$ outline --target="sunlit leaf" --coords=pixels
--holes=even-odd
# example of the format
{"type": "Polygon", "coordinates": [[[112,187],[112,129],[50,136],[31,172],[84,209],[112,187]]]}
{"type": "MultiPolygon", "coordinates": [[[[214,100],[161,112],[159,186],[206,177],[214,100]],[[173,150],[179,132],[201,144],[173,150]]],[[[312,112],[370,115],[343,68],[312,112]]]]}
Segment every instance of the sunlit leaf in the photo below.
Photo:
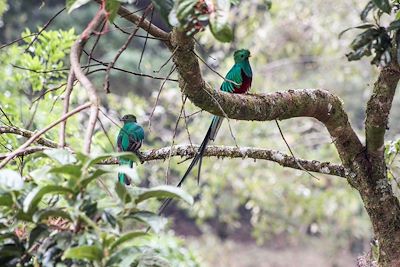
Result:
{"type": "Polygon", "coordinates": [[[130,241],[135,238],[138,237],[142,236],[147,235],[147,233],[142,231],[132,231],[134,232],[129,232],[123,235],[114,242],[112,243],[110,247],[111,251],[112,251],[117,247],[126,242],[130,241]]]}
{"type": "Polygon", "coordinates": [[[87,3],[91,1],[89,0],[66,0],[66,6],[68,13],[69,13],[87,3]]]}
{"type": "Polygon", "coordinates": [[[98,169],[97,169],[92,173],[91,173],[88,177],[81,180],[80,182],[80,186],[81,188],[85,188],[90,182],[107,173],[109,172],[104,170],[98,169]]]}
{"type": "Polygon", "coordinates": [[[115,190],[118,196],[122,203],[126,203],[131,202],[131,197],[125,186],[126,185],[123,185],[117,181],[115,185],[115,190]]]}
{"type": "Polygon", "coordinates": [[[30,211],[37,208],[37,206],[43,197],[47,194],[72,194],[74,193],[71,189],[60,186],[54,185],[47,185],[49,186],[39,187],[34,190],[27,195],[23,203],[23,208],[24,212],[28,213],[30,211]]]}
{"type": "Polygon", "coordinates": [[[55,167],[49,170],[49,173],[66,174],[77,178],[81,176],[81,166],[72,164],[67,164],[57,167],[55,167]]]}
{"type": "Polygon", "coordinates": [[[147,199],[152,198],[157,198],[161,199],[164,198],[178,198],[183,200],[192,206],[193,202],[193,197],[180,188],[172,186],[164,185],[162,185],[145,190],[144,192],[139,194],[136,200],[136,203],[139,203],[147,199]]]}
{"type": "Polygon", "coordinates": [[[42,152],[50,158],[57,161],[61,164],[65,165],[66,164],[70,164],[76,162],[76,159],[73,154],[69,151],[65,149],[47,149],[42,152]]]}
{"type": "Polygon", "coordinates": [[[100,261],[103,257],[103,251],[98,247],[93,245],[91,246],[85,245],[87,246],[82,246],[70,248],[64,252],[63,257],[63,258],[68,259],[86,260],[93,261],[100,261]]]}
{"type": "Polygon", "coordinates": [[[6,169],[2,169],[1,171],[0,169],[0,187],[6,190],[20,190],[23,188],[24,182],[20,174],[17,172],[10,170],[6,169]]]}
{"type": "Polygon", "coordinates": [[[214,0],[214,11],[211,15],[210,20],[210,29],[212,33],[216,39],[222,42],[229,42],[233,40],[233,32],[228,23],[229,22],[228,18],[230,7],[230,1],[228,0],[214,0]]]}
{"type": "Polygon", "coordinates": [[[165,228],[165,227],[167,223],[167,219],[160,216],[154,213],[146,211],[138,211],[140,212],[135,212],[127,217],[132,218],[133,218],[140,221],[145,223],[150,226],[152,230],[156,233],[158,233],[165,228]]]}
{"type": "Polygon", "coordinates": [[[109,15],[109,17],[108,17],[111,22],[113,22],[117,14],[119,8],[121,4],[120,3],[118,0],[107,0],[106,3],[105,9],[106,9],[109,15]]]}

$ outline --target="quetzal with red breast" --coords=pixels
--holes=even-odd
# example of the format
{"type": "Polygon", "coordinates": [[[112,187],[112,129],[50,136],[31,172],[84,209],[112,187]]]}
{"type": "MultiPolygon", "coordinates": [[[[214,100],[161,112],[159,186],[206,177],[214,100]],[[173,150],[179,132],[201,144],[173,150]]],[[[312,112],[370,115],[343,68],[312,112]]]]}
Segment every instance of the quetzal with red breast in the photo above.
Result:
{"type": "MultiPolygon", "coordinates": [[[[221,91],[229,93],[240,94],[244,94],[248,92],[251,86],[252,80],[252,69],[250,65],[249,59],[250,55],[250,51],[246,49],[242,49],[234,52],[234,61],[235,63],[225,76],[225,79],[220,88],[221,91]]],[[[196,164],[199,163],[198,172],[198,182],[200,178],[202,160],[205,150],[210,140],[214,141],[221,125],[224,117],[217,116],[213,116],[211,123],[205,136],[195,156],[192,161],[185,173],[177,185],[177,187],[180,187],[196,164]]],[[[169,203],[172,199],[167,199],[160,208],[159,212],[160,214],[163,210],[169,203]]]]}
{"type": "MultiPolygon", "coordinates": [[[[144,139],[144,131],[142,127],[138,124],[135,116],[131,114],[122,116],[121,120],[124,124],[120,130],[117,138],[117,142],[118,152],[132,152],[136,153],[140,148],[144,139]]],[[[118,180],[121,184],[126,185],[130,185],[130,180],[128,176],[124,173],[119,172],[118,175],[118,180]]],[[[130,159],[122,157],[118,157],[119,165],[125,165],[131,168],[133,167],[133,161],[130,159]]]]}

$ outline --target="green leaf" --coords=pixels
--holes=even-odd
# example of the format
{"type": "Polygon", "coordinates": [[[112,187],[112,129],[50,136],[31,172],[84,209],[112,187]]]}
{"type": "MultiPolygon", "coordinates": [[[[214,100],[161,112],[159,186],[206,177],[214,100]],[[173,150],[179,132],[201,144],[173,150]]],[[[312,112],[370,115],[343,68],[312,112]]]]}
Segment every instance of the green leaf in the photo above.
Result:
{"type": "Polygon", "coordinates": [[[375,26],[374,24],[365,24],[358,26],[354,27],[350,27],[346,29],[339,33],[338,38],[340,39],[343,35],[343,34],[352,29],[367,29],[371,28],[375,26]]]}
{"type": "Polygon", "coordinates": [[[37,206],[43,197],[47,194],[68,194],[68,193],[72,194],[74,193],[71,189],[60,186],[54,185],[47,185],[49,186],[39,187],[29,193],[24,200],[23,205],[23,210],[26,214],[33,210],[37,208],[37,206]]]}
{"type": "Polygon", "coordinates": [[[50,158],[57,161],[61,164],[65,165],[66,164],[70,164],[76,162],[76,159],[74,155],[69,151],[65,149],[46,149],[48,150],[44,150],[43,153],[50,158]]]}
{"type": "Polygon", "coordinates": [[[146,211],[140,211],[129,215],[130,216],[127,217],[132,218],[145,223],[150,226],[155,233],[158,233],[166,227],[164,226],[168,223],[167,219],[160,216],[154,213],[146,211]]]}
{"type": "Polygon", "coordinates": [[[179,198],[191,205],[193,204],[193,197],[184,191],[180,188],[172,186],[165,185],[154,187],[153,188],[147,189],[142,193],[141,192],[136,200],[136,203],[139,203],[147,199],[152,198],[179,198]]]}
{"type": "Polygon", "coordinates": [[[168,17],[174,5],[174,0],[152,0],[152,2],[155,8],[160,14],[164,21],[168,23],[169,22],[168,17]]]}
{"type": "Polygon", "coordinates": [[[89,175],[89,177],[82,179],[79,184],[81,188],[85,188],[90,182],[107,173],[109,172],[104,170],[98,169],[97,168],[94,172],[89,175]]]}
{"type": "Polygon", "coordinates": [[[1,170],[0,171],[0,187],[8,191],[16,190],[20,190],[23,188],[24,182],[20,174],[17,172],[11,170],[5,169],[1,170]]]}
{"type": "Polygon", "coordinates": [[[78,178],[80,177],[82,173],[81,170],[81,166],[77,165],[69,164],[64,165],[59,167],[50,168],[49,173],[66,174],[73,177],[78,178]]]}
{"type": "Polygon", "coordinates": [[[148,234],[147,233],[142,231],[131,231],[133,232],[129,232],[123,235],[114,242],[112,243],[110,247],[111,251],[112,251],[117,247],[124,243],[129,241],[137,237],[143,236],[148,234]]]}
{"type": "Polygon", "coordinates": [[[74,10],[87,3],[91,1],[89,0],[66,0],[66,6],[68,13],[70,13],[74,10]]]}
{"type": "Polygon", "coordinates": [[[372,0],[372,1],[378,8],[386,13],[390,14],[392,6],[391,8],[391,6],[389,2],[389,0],[372,0]]]}
{"type": "Polygon", "coordinates": [[[41,237],[45,236],[49,234],[48,227],[44,224],[39,224],[34,228],[32,229],[30,233],[29,238],[28,248],[31,248],[34,243],[41,237]]]}
{"type": "Polygon", "coordinates": [[[132,199],[130,195],[125,186],[120,183],[117,181],[116,183],[115,190],[122,203],[126,203],[131,202],[132,199]]]}
{"type": "Polygon", "coordinates": [[[371,1],[370,0],[362,11],[360,15],[360,17],[362,21],[366,21],[366,19],[371,10],[375,9],[376,7],[376,5],[371,1]]]}
{"type": "Polygon", "coordinates": [[[0,199],[0,206],[5,206],[10,207],[14,204],[12,195],[8,192],[3,192],[2,194],[1,192],[0,199]]]}
{"type": "Polygon", "coordinates": [[[230,27],[228,23],[229,22],[228,18],[230,7],[230,1],[226,0],[215,0],[214,2],[215,8],[214,6],[215,10],[211,15],[210,20],[210,29],[212,33],[216,39],[222,42],[229,42],[233,40],[233,32],[230,27]]]}
{"type": "Polygon", "coordinates": [[[400,29],[400,20],[396,20],[392,22],[391,22],[387,29],[389,31],[396,30],[400,29]]]}
{"type": "Polygon", "coordinates": [[[105,8],[109,14],[109,16],[108,18],[110,22],[113,22],[117,14],[118,10],[120,6],[120,2],[117,0],[107,0],[105,8]]]}
{"type": "Polygon", "coordinates": [[[70,215],[66,212],[60,209],[56,208],[45,208],[47,209],[39,210],[36,212],[34,214],[32,218],[33,222],[37,223],[42,221],[50,217],[60,217],[68,220],[72,220],[71,219],[70,215]]]}
{"type": "Polygon", "coordinates": [[[216,22],[210,24],[210,29],[215,38],[219,41],[224,42],[231,42],[233,39],[233,32],[228,24],[219,24],[216,22]]]}
{"type": "Polygon", "coordinates": [[[91,245],[93,246],[86,245],[82,246],[70,248],[65,251],[62,258],[67,259],[87,260],[92,261],[100,261],[103,257],[103,251],[97,246],[91,245]]]}

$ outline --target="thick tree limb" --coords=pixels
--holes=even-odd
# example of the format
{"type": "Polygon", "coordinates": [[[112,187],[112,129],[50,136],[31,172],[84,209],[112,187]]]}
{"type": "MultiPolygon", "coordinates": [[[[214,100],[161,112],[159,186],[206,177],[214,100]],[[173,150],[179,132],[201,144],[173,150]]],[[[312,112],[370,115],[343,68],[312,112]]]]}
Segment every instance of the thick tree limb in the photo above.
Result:
{"type": "Polygon", "coordinates": [[[343,108],[341,100],[336,96],[325,90],[317,89],[291,90],[267,94],[258,94],[238,95],[226,93],[213,89],[203,80],[198,61],[193,51],[194,47],[194,41],[184,33],[174,30],[171,37],[171,43],[174,48],[178,47],[173,58],[180,76],[180,87],[183,93],[197,106],[216,115],[223,116],[225,112],[229,118],[243,120],[253,120],[264,121],[277,119],[282,120],[297,117],[312,117],[319,120],[325,125],[334,141],[342,161],[346,167],[350,167],[360,152],[363,151],[363,146],[350,125],[347,115],[343,108]]]}
{"type": "Polygon", "coordinates": [[[384,146],[384,136],[388,126],[388,119],[393,99],[400,76],[400,71],[398,66],[392,62],[389,66],[383,68],[381,71],[377,81],[375,82],[373,92],[367,104],[365,129],[366,127],[366,141],[368,153],[373,157],[376,156],[383,158],[384,146]]]}
{"type": "Polygon", "coordinates": [[[18,155],[23,151],[31,144],[37,140],[40,136],[57,125],[61,122],[67,119],[71,116],[87,108],[92,104],[90,103],[85,103],[66,114],[56,121],[53,122],[49,125],[43,129],[35,133],[22,145],[17,149],[7,155],[0,163],[0,169],[4,167],[8,162],[18,155]]]}
{"type": "MultiPolygon", "coordinates": [[[[0,128],[0,134],[7,133],[19,135],[27,138],[33,137],[32,136],[36,133],[25,129],[24,129],[16,127],[10,126],[1,125],[0,128]]],[[[53,148],[55,148],[57,147],[57,143],[51,140],[44,137],[39,137],[39,138],[35,140],[35,142],[41,145],[53,148]]]]}

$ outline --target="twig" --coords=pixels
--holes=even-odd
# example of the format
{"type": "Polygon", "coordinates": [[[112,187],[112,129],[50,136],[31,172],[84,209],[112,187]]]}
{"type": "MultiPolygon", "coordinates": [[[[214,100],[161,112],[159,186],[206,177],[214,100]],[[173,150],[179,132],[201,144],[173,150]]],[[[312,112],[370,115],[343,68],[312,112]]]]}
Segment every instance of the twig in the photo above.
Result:
{"type": "MultiPolygon", "coordinates": [[[[69,108],[70,96],[72,92],[74,84],[75,78],[74,72],[72,67],[71,66],[67,81],[66,92],[65,91],[63,110],[63,114],[65,114],[68,112],[69,108]]],[[[63,121],[60,126],[59,135],[59,142],[58,146],[62,148],[63,147],[65,146],[65,139],[66,125],[67,121],[63,121]]]]}
{"type": "Polygon", "coordinates": [[[13,124],[6,113],[5,112],[0,106],[0,111],[4,116],[7,120],[10,126],[13,126],[13,124]]]}
{"type": "Polygon", "coordinates": [[[32,33],[32,34],[16,39],[6,44],[0,46],[0,50],[15,43],[30,37],[37,35],[37,33],[32,33]]]}
{"type": "Polygon", "coordinates": [[[100,109],[99,109],[102,114],[115,125],[120,129],[122,129],[122,127],[111,118],[104,112],[100,109]]]}
{"type": "MultiPolygon", "coordinates": [[[[176,79],[171,79],[163,77],[158,77],[146,74],[130,71],[116,67],[112,67],[113,70],[115,70],[126,73],[131,74],[137,76],[145,77],[157,80],[164,80],[166,79],[167,81],[178,82],[178,80],[176,79]]],[[[108,63],[106,63],[94,58],[91,59],[96,62],[104,66],[108,66],[108,63]]],[[[87,55],[89,54],[85,51],[82,51],[87,55]]],[[[105,68],[104,70],[106,70],[105,68]]]]}
{"type": "MultiPolygon", "coordinates": [[[[94,43],[92,47],[88,56],[88,61],[87,65],[90,65],[91,59],[92,61],[94,51],[97,46],[102,35],[100,34],[98,34],[94,43]]],[[[100,31],[101,32],[103,32],[103,30],[105,26],[107,23],[107,21],[105,20],[102,25],[100,31]]],[[[89,68],[88,67],[87,72],[89,72],[89,68]]]]}
{"type": "Polygon", "coordinates": [[[121,55],[127,48],[129,44],[140,28],[139,26],[144,20],[148,13],[150,5],[145,11],[140,20],[137,26],[134,30],[129,36],[127,40],[124,44],[118,51],[113,60],[108,64],[104,81],[104,91],[105,89],[106,93],[110,93],[109,86],[109,77],[111,68],[113,67],[118,59],[121,55]]]}
{"type": "Polygon", "coordinates": [[[174,64],[171,68],[169,73],[163,81],[159,89],[156,99],[155,103],[149,117],[149,125],[148,123],[149,132],[151,132],[151,121],[158,103],[159,99],[160,96],[165,84],[167,80],[170,76],[175,71],[176,67],[174,64]]]}
{"type": "Polygon", "coordinates": [[[279,124],[277,120],[275,120],[277,126],[281,136],[285,143],[290,153],[295,160],[298,165],[300,169],[306,172],[311,176],[316,179],[319,180],[319,178],[314,175],[307,170],[303,168],[303,167],[298,161],[294,155],[294,154],[291,148],[283,134],[283,133],[279,124]]]}
{"type": "Polygon", "coordinates": [[[51,23],[57,16],[63,12],[66,8],[63,8],[52,17],[50,19],[36,35],[32,41],[30,42],[25,50],[26,53],[29,49],[37,39],[42,33],[51,23]]]}
{"type": "Polygon", "coordinates": [[[56,121],[52,123],[43,129],[37,132],[30,137],[26,142],[13,152],[8,154],[4,160],[0,162],[0,169],[4,167],[7,163],[36,140],[43,134],[57,125],[61,122],[67,119],[73,115],[91,106],[91,103],[85,103],[66,114],[56,121]]]}
{"type": "MultiPolygon", "coordinates": [[[[153,16],[154,12],[154,8],[153,4],[150,4],[151,13],[150,18],[149,25],[146,31],[146,36],[142,50],[139,61],[138,66],[138,70],[141,71],[141,68],[140,68],[143,57],[147,43],[148,38],[149,34],[149,30],[152,24],[153,16]]],[[[145,13],[147,10],[146,8],[146,10],[145,13]]]]}
{"type": "Polygon", "coordinates": [[[101,120],[99,116],[98,118],[97,118],[102,129],[107,138],[113,149],[113,151],[116,151],[116,149],[113,142],[111,140],[101,120]]]}
{"type": "MultiPolygon", "coordinates": [[[[48,149],[49,149],[49,147],[43,146],[35,146],[33,147],[28,147],[22,150],[15,155],[15,157],[24,156],[38,152],[48,149]]],[[[0,160],[1,160],[5,159],[8,155],[8,153],[3,153],[5,154],[0,154],[0,160]]]]}
{"type": "MultiPolygon", "coordinates": [[[[148,36],[136,34],[135,36],[141,38],[153,39],[155,40],[168,41],[168,39],[159,38],[159,37],[148,36]]],[[[133,26],[125,27],[123,28],[114,23],[113,24],[114,26],[123,33],[128,35],[131,34],[123,29],[129,29],[133,28],[133,26]]]]}
{"type": "Polygon", "coordinates": [[[185,127],[188,137],[190,145],[193,147],[193,142],[192,144],[190,133],[188,127],[187,117],[186,115],[185,106],[184,108],[187,98],[187,96],[184,96],[182,95],[183,114],[184,121],[185,125],[185,127]]]}
{"type": "Polygon", "coordinates": [[[225,81],[231,83],[235,85],[239,86],[241,85],[233,81],[228,79],[223,76],[217,71],[215,70],[210,66],[198,55],[197,54],[197,53],[192,50],[192,53],[204,64],[212,71],[215,73],[225,81]]]}
{"type": "Polygon", "coordinates": [[[170,168],[171,158],[172,148],[173,148],[176,135],[178,126],[183,112],[185,102],[183,102],[182,105],[178,118],[177,118],[175,126],[174,131],[170,148],[170,153],[168,157],[168,163],[165,178],[165,184],[168,184],[168,177],[170,168]]]}
{"type": "Polygon", "coordinates": [[[226,113],[225,112],[222,107],[212,94],[210,93],[202,87],[202,88],[215,102],[218,106],[221,111],[226,119],[227,119],[228,124],[231,136],[233,139],[236,146],[237,147],[239,147],[236,141],[236,139],[234,135],[230,124],[230,120],[226,113]]]}
{"type": "Polygon", "coordinates": [[[174,50],[172,54],[170,56],[161,66],[157,71],[153,71],[153,72],[158,73],[160,72],[162,68],[166,66],[170,60],[171,60],[178,49],[179,47],[177,46],[174,50]]]}

